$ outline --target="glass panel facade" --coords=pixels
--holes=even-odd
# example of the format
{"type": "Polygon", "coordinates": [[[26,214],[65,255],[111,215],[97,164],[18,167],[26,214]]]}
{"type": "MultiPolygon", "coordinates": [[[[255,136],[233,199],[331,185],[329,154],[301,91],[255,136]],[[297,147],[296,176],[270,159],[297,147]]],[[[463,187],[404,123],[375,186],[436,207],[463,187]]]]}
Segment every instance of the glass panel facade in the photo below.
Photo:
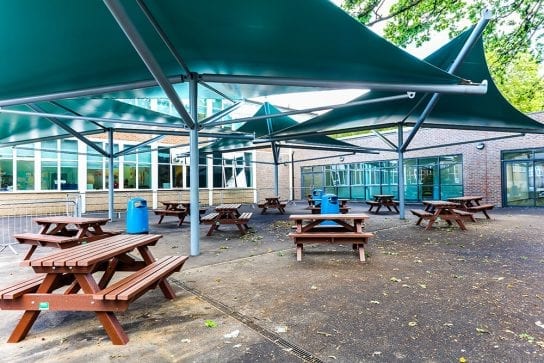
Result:
{"type": "Polygon", "coordinates": [[[531,207],[538,206],[544,206],[544,149],[537,149],[533,150],[511,151],[506,151],[502,153],[503,167],[502,186],[503,184],[503,205],[508,206],[527,206],[531,207]]]}
{"type": "Polygon", "coordinates": [[[35,180],[34,168],[35,164],[34,159],[35,154],[34,149],[34,144],[23,147],[25,148],[15,148],[16,160],[16,190],[32,190],[36,189],[35,180]]]}
{"type": "MultiPolygon", "coordinates": [[[[87,147],[87,181],[86,190],[102,190],[104,187],[104,164],[103,157],[96,152],[95,150],[88,146],[87,147]]],[[[95,143],[100,147],[102,147],[102,143],[95,143]]]]}
{"type": "Polygon", "coordinates": [[[61,143],[60,166],[60,178],[59,183],[62,190],[78,190],[78,158],[77,147],[78,149],[77,141],[73,140],[62,140],[61,143]]]}
{"type": "MultiPolygon", "coordinates": [[[[244,188],[253,186],[253,171],[252,154],[248,152],[238,152],[234,153],[214,154],[213,170],[214,176],[214,187],[231,188],[244,188]]],[[[200,182],[205,184],[206,183],[204,179],[205,175],[203,168],[207,159],[201,157],[200,166],[200,182]]]]}
{"type": "MultiPolygon", "coordinates": [[[[377,161],[372,162],[305,167],[301,167],[302,179],[302,195],[310,194],[313,188],[323,189],[325,193],[332,193],[337,194],[339,198],[344,198],[356,200],[371,200],[375,194],[392,194],[396,200],[398,196],[398,161],[377,161]]],[[[409,202],[416,202],[428,199],[442,199],[463,195],[462,164],[462,156],[458,155],[413,159],[405,160],[404,168],[405,176],[405,199],[409,202]]]]}

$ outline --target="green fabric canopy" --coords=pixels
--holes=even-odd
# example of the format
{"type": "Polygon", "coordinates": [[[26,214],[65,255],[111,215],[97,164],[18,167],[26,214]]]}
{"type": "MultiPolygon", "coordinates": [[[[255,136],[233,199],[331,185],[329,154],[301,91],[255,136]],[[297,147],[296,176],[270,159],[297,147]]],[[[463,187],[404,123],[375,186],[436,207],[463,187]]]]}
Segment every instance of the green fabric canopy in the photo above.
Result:
{"type": "MultiPolygon", "coordinates": [[[[415,58],[379,37],[327,0],[306,1],[302,0],[280,1],[258,0],[200,0],[196,1],[162,0],[146,2],[151,14],[190,71],[196,72],[199,81],[227,83],[252,83],[238,79],[213,77],[264,77],[261,84],[270,84],[272,78],[281,86],[297,85],[295,80],[320,81],[323,87],[334,87],[335,82],[370,82],[377,86],[381,84],[438,86],[461,84],[462,80],[415,58]]],[[[0,31],[4,36],[0,46],[0,105],[8,105],[46,99],[72,97],[74,91],[81,91],[78,96],[114,91],[103,88],[122,85],[128,89],[150,86],[155,81],[103,2],[92,0],[20,0],[3,2],[0,14],[0,31]]],[[[131,0],[120,0],[124,8],[166,76],[185,81],[187,74],[164,44],[136,2],[131,0]]]]}
{"type": "MultiPolygon", "coordinates": [[[[544,125],[523,114],[512,106],[501,94],[492,80],[485,58],[482,38],[480,38],[468,54],[456,72],[461,77],[488,80],[488,92],[483,96],[442,94],[437,104],[422,125],[422,127],[507,132],[544,133],[544,125]]],[[[415,98],[356,106],[333,110],[273,135],[279,139],[298,137],[305,135],[325,134],[392,127],[404,122],[405,126],[413,126],[429,99],[429,95],[418,94],[415,98]]],[[[470,33],[470,28],[426,58],[426,61],[446,70],[459,53],[470,33]]],[[[353,101],[371,100],[398,94],[386,92],[370,91],[353,101]]]]}
{"type": "MultiPolygon", "coordinates": [[[[297,124],[295,120],[287,116],[281,116],[272,118],[252,121],[248,121],[235,130],[238,132],[253,134],[257,137],[267,136],[274,132],[280,131],[284,129],[297,124]]],[[[345,149],[345,151],[363,151],[360,147],[323,135],[311,136],[299,139],[293,139],[289,140],[290,145],[295,145],[303,146],[309,149],[316,148],[320,148],[324,149],[329,148],[336,150],[345,149]]],[[[200,153],[207,154],[217,152],[225,152],[247,150],[263,148],[270,148],[270,143],[262,143],[256,144],[249,140],[238,140],[234,139],[220,139],[211,144],[199,149],[200,153]]],[[[269,103],[264,103],[255,114],[254,116],[272,115],[281,113],[282,112],[269,103]]],[[[280,142],[278,146],[283,146],[280,142]]]]}
{"type": "MultiPolygon", "coordinates": [[[[74,118],[65,119],[57,118],[60,122],[80,135],[88,135],[106,132],[109,127],[119,131],[138,133],[144,133],[165,134],[183,131],[188,131],[180,118],[167,115],[129,104],[109,99],[68,99],[51,102],[40,102],[35,104],[35,109],[27,105],[9,106],[2,109],[27,112],[39,112],[58,115],[74,116],[74,118]],[[79,118],[75,115],[86,117],[130,121],[130,124],[120,122],[90,121],[79,118]]],[[[49,118],[36,115],[0,113],[0,145],[14,145],[34,142],[46,139],[73,137],[71,133],[52,122],[49,118]]],[[[205,131],[210,134],[225,135],[226,131],[215,128],[210,128],[205,131]]],[[[242,136],[238,133],[230,133],[235,135],[242,136]]]]}

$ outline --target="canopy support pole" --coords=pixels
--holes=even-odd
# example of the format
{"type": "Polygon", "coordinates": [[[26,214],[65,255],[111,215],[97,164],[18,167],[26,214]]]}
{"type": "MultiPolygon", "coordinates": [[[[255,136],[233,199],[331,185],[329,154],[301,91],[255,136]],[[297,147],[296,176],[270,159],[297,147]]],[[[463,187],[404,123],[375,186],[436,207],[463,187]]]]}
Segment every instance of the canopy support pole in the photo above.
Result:
{"type": "MultiPolygon", "coordinates": [[[[200,253],[200,235],[199,212],[199,159],[198,136],[198,125],[196,121],[190,131],[190,163],[189,167],[190,171],[190,256],[198,256],[200,253]]],[[[198,85],[196,75],[191,74],[196,77],[191,77],[189,83],[189,104],[191,117],[195,120],[197,120],[197,109],[198,85]]]]}
{"type": "MultiPolygon", "coordinates": [[[[449,74],[453,74],[457,69],[476,42],[481,36],[493,13],[487,9],[482,12],[482,17],[477,24],[454,61],[450,66],[447,71],[449,74]]],[[[402,152],[406,151],[412,140],[415,136],[425,120],[432,111],[439,100],[441,94],[437,93],[434,93],[419,117],[416,123],[407,138],[400,148],[402,152]]]]}
{"type": "Polygon", "coordinates": [[[121,151],[120,151],[113,156],[117,157],[121,155],[126,155],[133,152],[135,150],[144,146],[151,144],[151,143],[159,141],[165,137],[165,135],[159,135],[157,136],[133,146],[128,147],[121,151]]]}
{"type": "Polygon", "coordinates": [[[211,74],[199,74],[200,80],[204,82],[219,83],[251,84],[266,85],[312,87],[339,89],[343,88],[356,89],[369,89],[381,91],[404,92],[433,92],[459,94],[485,94],[487,91],[487,81],[482,81],[482,83],[458,84],[415,84],[387,83],[356,81],[342,81],[278,77],[256,76],[233,75],[211,74]]]}
{"type": "Polygon", "coordinates": [[[108,141],[109,145],[108,146],[109,150],[108,161],[108,172],[109,170],[108,177],[108,218],[113,222],[114,210],[114,130],[109,128],[108,133],[108,141]]]}
{"type": "MultiPolygon", "coordinates": [[[[106,151],[101,148],[67,125],[61,121],[56,118],[52,117],[46,117],[49,121],[58,126],[69,133],[76,138],[90,147],[104,156],[108,155],[106,151]]],[[[42,108],[34,104],[28,104],[28,107],[37,112],[43,112],[42,108]]]]}
{"type": "Polygon", "coordinates": [[[373,134],[375,135],[379,138],[385,143],[393,150],[397,151],[398,149],[397,145],[396,145],[391,141],[384,136],[383,134],[376,130],[372,130],[373,134]]]}
{"type": "Polygon", "coordinates": [[[195,128],[195,123],[183,105],[172,85],[164,73],[155,57],[148,47],[146,43],[126,12],[123,6],[119,0],[103,0],[103,1],[118,24],[152,75],[163,90],[180,116],[189,128],[195,128]]]}
{"type": "Polygon", "coordinates": [[[340,104],[313,107],[300,110],[294,110],[278,113],[255,116],[223,121],[210,122],[207,126],[218,126],[228,124],[244,122],[253,121],[271,118],[275,118],[293,115],[311,113],[317,111],[336,109],[346,108],[383,102],[389,102],[414,97],[413,93],[409,93],[395,96],[391,96],[366,100],[356,101],[340,104]]]}
{"type": "MultiPolygon", "coordinates": [[[[399,206],[399,219],[405,219],[405,186],[404,163],[404,153],[400,147],[397,148],[398,154],[398,161],[397,165],[398,171],[398,184],[399,206]]],[[[403,140],[403,125],[399,123],[398,128],[398,144],[402,146],[403,140]]]]}

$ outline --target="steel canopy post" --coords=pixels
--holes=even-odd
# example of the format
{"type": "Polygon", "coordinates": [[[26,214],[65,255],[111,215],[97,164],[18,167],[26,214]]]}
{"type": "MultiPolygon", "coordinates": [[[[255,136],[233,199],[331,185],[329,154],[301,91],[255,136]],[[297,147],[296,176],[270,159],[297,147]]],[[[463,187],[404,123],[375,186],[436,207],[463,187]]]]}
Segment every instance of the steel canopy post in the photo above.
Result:
{"type": "Polygon", "coordinates": [[[148,69],[165,93],[180,116],[189,128],[195,127],[195,122],[187,112],[172,85],[164,73],[159,64],[143,39],[139,32],[126,13],[120,1],[116,0],[103,0],[105,4],[114,18],[133,46],[148,69]]]}
{"type": "MultiPolygon", "coordinates": [[[[405,219],[405,186],[404,163],[404,153],[400,147],[397,148],[398,154],[398,166],[397,164],[398,172],[398,180],[399,202],[399,219],[405,219]]],[[[398,145],[402,145],[403,141],[403,125],[399,123],[398,128],[398,145]]]]}
{"type": "Polygon", "coordinates": [[[108,146],[109,150],[108,161],[108,172],[109,170],[108,177],[108,218],[113,221],[114,209],[114,147],[113,142],[114,138],[113,133],[114,133],[113,129],[108,129],[108,141],[109,145],[108,146]]]}
{"type": "MultiPolygon", "coordinates": [[[[190,210],[190,256],[196,256],[200,254],[200,235],[199,212],[199,168],[198,127],[198,123],[195,123],[194,127],[191,128],[190,133],[190,210]]],[[[198,86],[196,78],[196,75],[192,75],[189,82],[189,91],[190,113],[193,119],[197,121],[197,108],[198,86]]]]}

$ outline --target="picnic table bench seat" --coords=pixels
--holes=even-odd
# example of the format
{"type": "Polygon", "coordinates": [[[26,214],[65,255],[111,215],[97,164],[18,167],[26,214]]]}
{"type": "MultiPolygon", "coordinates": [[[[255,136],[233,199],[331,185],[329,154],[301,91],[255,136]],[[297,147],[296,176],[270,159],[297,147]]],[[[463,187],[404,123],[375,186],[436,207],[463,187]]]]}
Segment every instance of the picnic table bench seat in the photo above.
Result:
{"type": "Polygon", "coordinates": [[[162,221],[165,216],[174,216],[178,218],[178,226],[181,226],[187,213],[188,212],[184,209],[154,209],[154,214],[160,216],[159,220],[156,224],[161,224],[162,221]]]}
{"type": "MultiPolygon", "coordinates": [[[[45,278],[45,274],[25,280],[19,281],[12,285],[7,287],[0,290],[0,301],[7,302],[5,301],[14,300],[26,294],[35,293],[45,278]]],[[[66,275],[62,277],[64,278],[58,280],[56,285],[54,285],[54,289],[70,284],[73,280],[73,277],[66,275]]]]}
{"type": "MultiPolygon", "coordinates": [[[[127,276],[108,287],[93,294],[93,300],[117,301],[121,301],[120,307],[127,309],[129,303],[133,301],[148,291],[155,288],[161,281],[171,275],[171,274],[180,270],[188,258],[188,256],[166,256],[127,276]]],[[[164,293],[167,298],[171,299],[175,299],[175,293],[167,289],[164,293]]]]}
{"type": "Polygon", "coordinates": [[[488,220],[490,217],[487,213],[488,210],[490,210],[494,208],[494,205],[492,204],[481,204],[483,205],[478,205],[472,206],[467,208],[468,211],[473,213],[482,212],[488,220]]]}
{"type": "Polygon", "coordinates": [[[201,217],[201,222],[206,224],[210,224],[210,222],[211,222],[218,218],[219,214],[220,213],[213,212],[211,213],[210,213],[201,217]]]}
{"type": "Polygon", "coordinates": [[[369,232],[348,232],[342,231],[340,232],[325,231],[321,232],[295,232],[289,233],[289,237],[293,238],[294,242],[297,247],[297,261],[302,261],[303,243],[327,243],[332,244],[351,243],[354,250],[357,250],[359,254],[359,258],[361,262],[365,262],[365,252],[364,247],[368,240],[370,238],[374,237],[374,234],[369,232]]]}
{"type": "Polygon", "coordinates": [[[420,218],[418,220],[416,223],[416,225],[420,225],[420,224],[424,219],[428,220],[433,218],[434,214],[424,210],[418,209],[411,209],[410,212],[414,215],[420,218]]]}
{"type": "Polygon", "coordinates": [[[221,224],[232,224],[236,225],[239,229],[242,235],[246,233],[248,228],[247,224],[251,218],[253,213],[251,212],[247,212],[241,213],[238,217],[234,217],[222,218],[220,213],[214,212],[206,215],[201,218],[201,222],[204,224],[211,224],[210,228],[207,233],[207,236],[211,236],[214,230],[217,230],[221,224]]]}
{"type": "Polygon", "coordinates": [[[473,222],[477,222],[476,221],[472,212],[460,210],[458,209],[456,209],[452,210],[463,218],[467,219],[473,222]]]}
{"type": "Polygon", "coordinates": [[[26,232],[16,234],[15,233],[13,237],[22,243],[49,247],[66,248],[72,247],[81,243],[84,239],[78,238],[74,236],[51,235],[36,233],[26,232]]]}

